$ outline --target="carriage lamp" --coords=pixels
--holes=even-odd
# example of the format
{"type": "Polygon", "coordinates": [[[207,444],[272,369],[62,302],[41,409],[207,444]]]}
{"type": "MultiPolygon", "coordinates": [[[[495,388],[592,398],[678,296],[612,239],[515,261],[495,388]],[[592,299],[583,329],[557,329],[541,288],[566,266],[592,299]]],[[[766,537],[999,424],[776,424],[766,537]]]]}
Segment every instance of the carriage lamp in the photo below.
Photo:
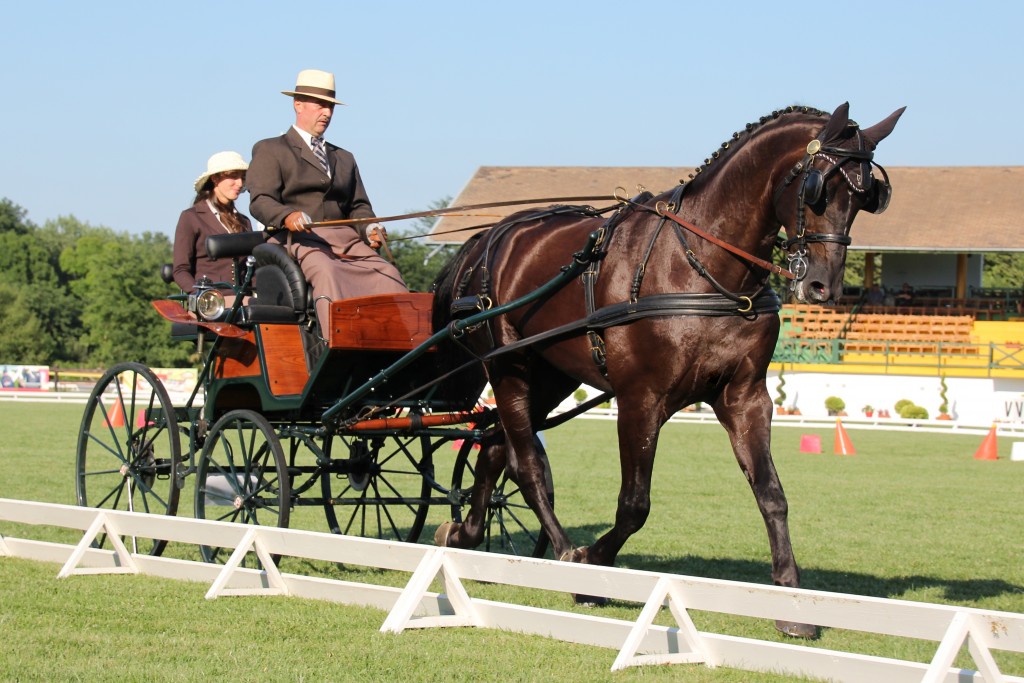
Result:
{"type": "Polygon", "coordinates": [[[225,302],[223,294],[213,287],[212,281],[206,276],[201,276],[196,282],[193,290],[188,297],[188,310],[196,314],[201,320],[219,320],[225,312],[225,302]]]}
{"type": "Polygon", "coordinates": [[[197,297],[196,306],[196,312],[198,316],[206,320],[219,320],[223,315],[225,311],[225,300],[223,294],[214,288],[203,292],[197,297]]]}

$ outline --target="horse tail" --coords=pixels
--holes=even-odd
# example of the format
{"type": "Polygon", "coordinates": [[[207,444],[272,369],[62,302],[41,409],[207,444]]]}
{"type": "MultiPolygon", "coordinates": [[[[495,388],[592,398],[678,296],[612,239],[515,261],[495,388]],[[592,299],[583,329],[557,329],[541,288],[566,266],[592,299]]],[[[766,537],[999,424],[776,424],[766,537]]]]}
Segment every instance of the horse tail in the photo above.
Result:
{"type": "MultiPolygon", "coordinates": [[[[462,344],[449,338],[439,342],[435,355],[436,368],[441,376],[454,371],[442,384],[440,391],[443,398],[469,406],[474,405],[487,382],[482,363],[476,362],[460,370],[456,370],[473,359],[462,344]]],[[[466,263],[484,232],[470,236],[459,250],[440,270],[431,288],[434,293],[432,324],[435,332],[447,327],[453,320],[451,309],[466,263]]]]}

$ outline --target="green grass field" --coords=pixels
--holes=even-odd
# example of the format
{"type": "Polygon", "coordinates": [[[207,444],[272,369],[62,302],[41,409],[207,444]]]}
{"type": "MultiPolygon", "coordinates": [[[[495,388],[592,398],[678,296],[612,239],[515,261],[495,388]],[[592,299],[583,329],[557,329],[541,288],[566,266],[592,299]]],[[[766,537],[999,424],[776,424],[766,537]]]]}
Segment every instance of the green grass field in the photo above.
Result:
{"type": "MultiPolygon", "coordinates": [[[[613,651],[500,632],[448,629],[387,636],[378,633],[384,612],[288,598],[203,599],[207,585],[133,576],[79,576],[57,581],[57,565],[5,558],[0,559],[0,680],[280,680],[389,681],[566,680],[781,681],[785,678],[697,666],[647,667],[610,674],[613,651]]],[[[979,462],[971,458],[982,437],[848,430],[858,454],[851,457],[799,454],[800,435],[817,433],[830,454],[833,431],[777,428],[774,435],[773,454],[789,499],[791,531],[806,588],[1024,613],[1024,505],[1024,464],[1008,461],[1010,442],[1001,439],[999,462],[979,462]]],[[[624,547],[619,566],[769,584],[768,540],[751,494],[720,427],[669,425],[661,436],[649,524],[624,547]]],[[[82,406],[0,402],[0,497],[74,503],[74,451],[82,406]]],[[[605,531],[613,518],[619,477],[612,422],[577,419],[547,434],[560,518],[578,545],[587,544],[605,531]]],[[[827,629],[813,646],[929,661],[937,644],[827,629]]],[[[698,629],[784,641],[766,621],[695,612],[698,629]]],[[[281,569],[296,573],[310,571],[344,579],[403,585],[408,576],[333,566],[319,567],[288,557],[281,569]]],[[[477,585],[472,595],[575,610],[567,596],[477,585]]],[[[77,533],[0,524],[0,533],[74,543],[77,533]]],[[[1000,653],[995,657],[1005,673],[1024,674],[1024,656],[1000,653]]],[[[636,617],[639,605],[613,604],[596,612],[609,617],[636,617]]],[[[309,508],[295,525],[323,531],[323,524],[309,508]]],[[[447,516],[439,507],[428,520],[425,541],[447,516]]],[[[194,549],[170,549],[197,560],[194,549]]]]}

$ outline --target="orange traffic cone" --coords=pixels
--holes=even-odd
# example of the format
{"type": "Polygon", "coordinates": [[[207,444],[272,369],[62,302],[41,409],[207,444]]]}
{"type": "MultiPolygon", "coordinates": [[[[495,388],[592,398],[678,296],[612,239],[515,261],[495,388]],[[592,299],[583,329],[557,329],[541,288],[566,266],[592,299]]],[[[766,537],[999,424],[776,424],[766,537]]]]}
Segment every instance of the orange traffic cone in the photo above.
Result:
{"type": "Polygon", "coordinates": [[[836,455],[855,455],[856,452],[851,440],[838,418],[836,424],[834,451],[836,455]]]}
{"type": "Polygon", "coordinates": [[[124,413],[121,401],[118,400],[114,402],[113,410],[107,413],[107,418],[103,421],[103,426],[115,427],[116,428],[124,427],[124,413]]]}
{"type": "Polygon", "coordinates": [[[998,460],[997,427],[994,422],[989,432],[985,437],[974,455],[974,459],[979,460],[998,460]]]}

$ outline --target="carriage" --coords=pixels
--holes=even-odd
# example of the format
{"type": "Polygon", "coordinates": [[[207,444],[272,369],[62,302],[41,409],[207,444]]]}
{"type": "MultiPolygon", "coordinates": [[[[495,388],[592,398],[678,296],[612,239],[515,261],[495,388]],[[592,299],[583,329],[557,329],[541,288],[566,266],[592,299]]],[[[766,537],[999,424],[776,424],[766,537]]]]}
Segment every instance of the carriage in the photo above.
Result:
{"type": "MultiPolygon", "coordinates": [[[[329,530],[339,533],[410,542],[418,541],[431,507],[460,519],[474,478],[474,455],[485,432],[496,423],[495,409],[476,395],[446,395],[437,379],[436,347],[458,329],[432,333],[432,293],[387,294],[333,302],[326,334],[319,332],[309,288],[299,267],[284,249],[258,233],[216,235],[207,241],[211,257],[235,259],[236,285],[200,279],[192,292],[152,303],[170,323],[173,338],[195,344],[202,361],[197,382],[183,405],[175,405],[166,386],[152,369],[136,362],[119,363],[105,372],[89,396],[79,435],[76,462],[76,498],[79,505],[173,515],[178,512],[183,492],[191,488],[195,518],[285,527],[299,508],[322,507],[329,530]]],[[[518,554],[543,555],[548,542],[511,477],[505,476],[491,498],[487,548],[518,554]]],[[[137,550],[159,555],[166,546],[161,539],[133,539],[137,550]]],[[[201,547],[205,561],[224,561],[231,550],[201,547]]],[[[170,265],[161,274],[171,283],[170,265]]]]}
{"type": "MultiPolygon", "coordinates": [[[[772,581],[783,586],[799,587],[800,574],[789,536],[787,501],[770,453],[773,407],[765,382],[779,330],[779,301],[770,277],[785,278],[798,302],[829,303],[841,294],[850,230],[858,212],[883,212],[892,196],[887,174],[874,160],[874,150],[893,130],[904,109],[863,130],[849,115],[848,102],[830,113],[803,106],[772,112],[722,144],[688,180],[658,195],[644,191],[604,209],[568,205],[519,212],[471,238],[440,272],[433,297],[422,294],[333,302],[327,338],[312,338],[304,279],[287,255],[268,244],[253,245],[227,318],[213,288],[188,295],[189,315],[171,301],[157,305],[166,318],[200,326],[189,334],[214,336],[199,382],[206,390],[201,409],[194,392],[184,407],[174,407],[151,371],[131,363],[111,369],[98,384],[87,407],[78,448],[78,495],[80,504],[174,512],[186,475],[196,474],[194,508],[197,516],[283,526],[299,505],[323,506],[332,531],[416,540],[431,504],[449,507],[453,520],[438,527],[433,540],[441,546],[504,548],[538,555],[548,547],[561,560],[612,566],[625,543],[647,521],[659,431],[673,413],[696,402],[710,406],[727,433],[765,524],[772,556],[772,581]],[[616,399],[621,484],[613,527],[586,547],[575,547],[555,514],[551,469],[537,433],[588,408],[590,403],[552,419],[555,408],[583,382],[616,399]],[[435,476],[443,445],[462,440],[448,486],[435,476]],[[492,385],[497,408],[480,410],[477,401],[487,379],[492,385]],[[116,396],[124,426],[116,430],[107,400],[116,396]],[[139,379],[152,388],[136,418],[139,379]],[[788,268],[772,261],[779,248],[788,268]],[[319,484],[320,498],[307,496],[319,484]]],[[[817,633],[813,625],[778,622],[780,630],[803,638],[817,633]]],[[[217,560],[220,549],[203,548],[205,559],[217,560]]]]}

